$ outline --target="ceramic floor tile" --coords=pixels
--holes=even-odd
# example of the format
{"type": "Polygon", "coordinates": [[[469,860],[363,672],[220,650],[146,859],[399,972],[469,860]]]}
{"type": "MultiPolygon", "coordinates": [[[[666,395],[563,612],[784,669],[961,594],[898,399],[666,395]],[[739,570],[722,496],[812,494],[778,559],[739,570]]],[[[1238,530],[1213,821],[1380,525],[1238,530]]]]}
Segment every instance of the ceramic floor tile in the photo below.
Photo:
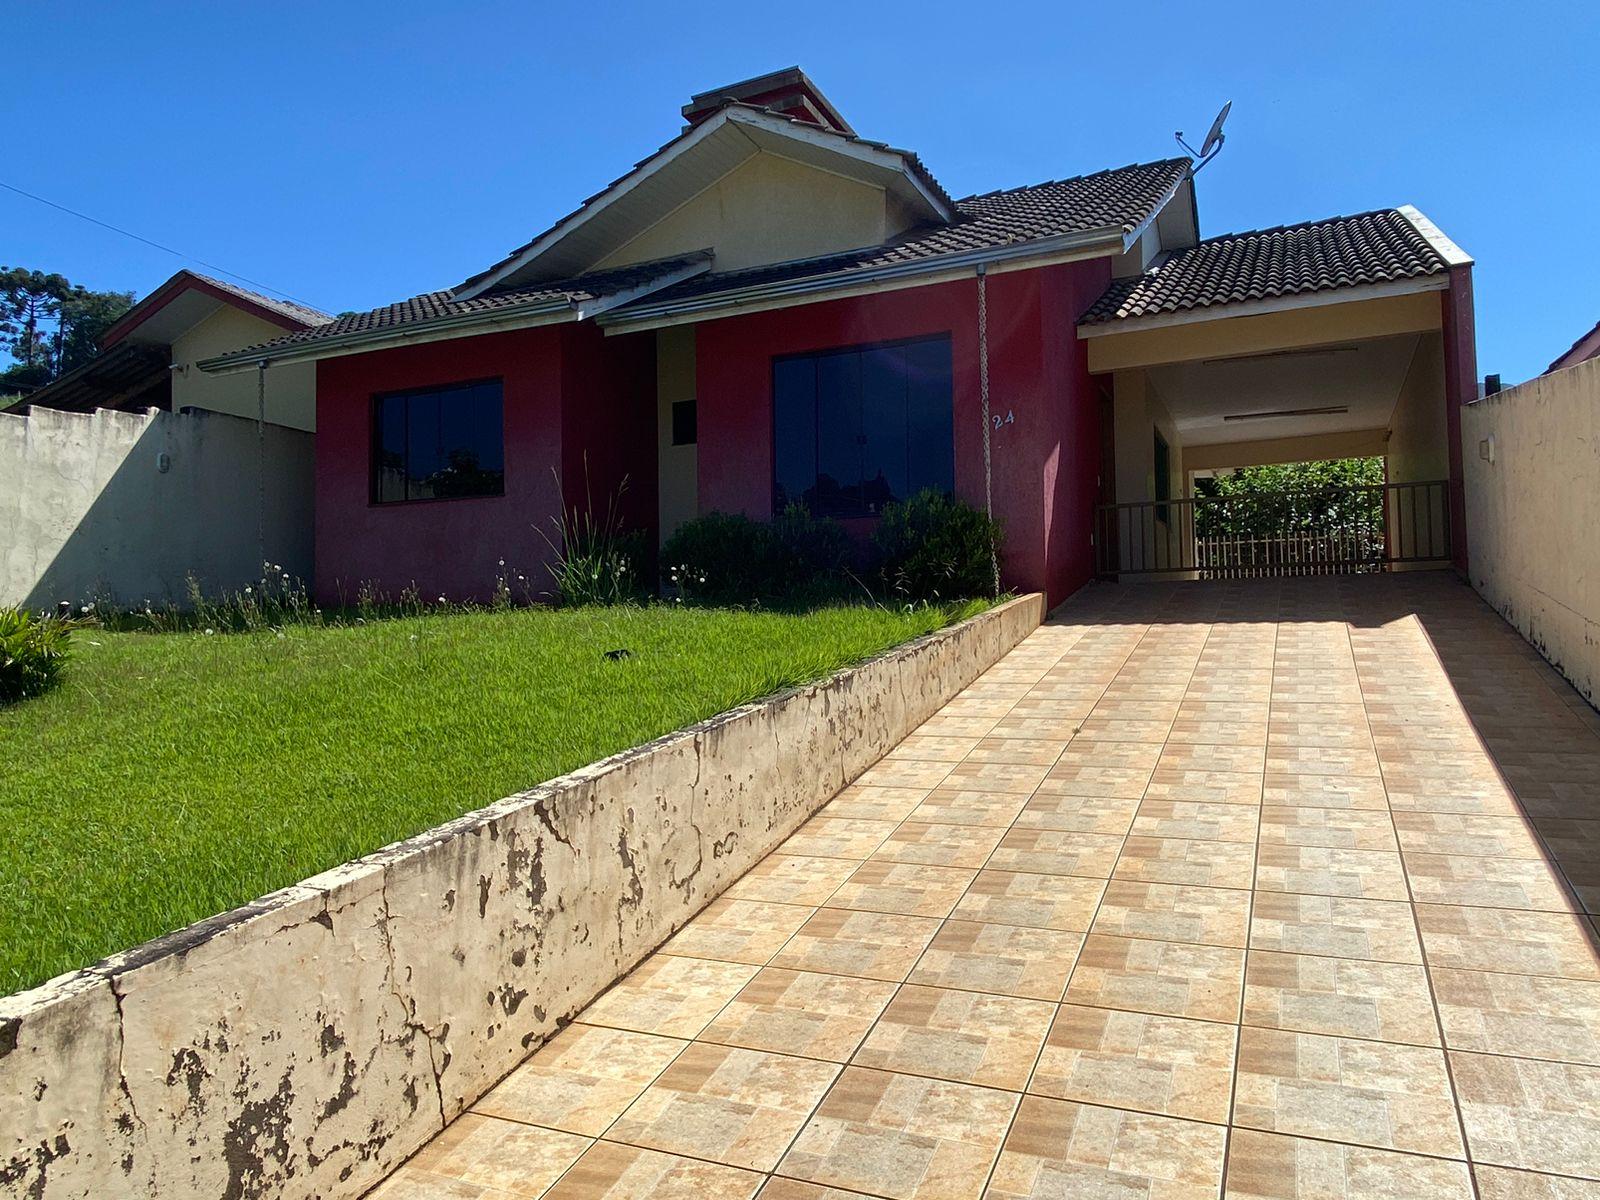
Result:
{"type": "Polygon", "coordinates": [[[457,1118],[410,1159],[400,1173],[375,1194],[387,1200],[399,1200],[403,1197],[448,1196],[528,1198],[541,1196],[591,1146],[591,1139],[569,1133],[468,1113],[457,1118]],[[481,1190],[451,1190],[451,1181],[481,1190]]]}
{"type": "Polygon", "coordinates": [[[1440,1044],[1426,973],[1422,967],[1410,964],[1374,962],[1252,950],[1246,972],[1243,1015],[1245,1024],[1288,1030],[1431,1046],[1440,1044]]]}
{"type": "Polygon", "coordinates": [[[976,923],[952,919],[943,925],[908,978],[910,983],[993,993],[1043,1000],[1058,1000],[1082,945],[1082,934],[1046,929],[976,923]]]}
{"type": "Polygon", "coordinates": [[[674,1037],[693,1038],[704,1028],[717,1013],[760,969],[753,965],[662,955],[647,959],[590,1005],[579,1017],[583,1022],[674,1037]]]}
{"type": "Polygon", "coordinates": [[[1015,818],[1014,825],[1019,828],[1047,829],[1121,836],[1127,834],[1140,801],[1132,798],[1107,798],[1039,793],[1030,798],[1015,818]]]}
{"type": "Polygon", "coordinates": [[[779,1175],[900,1200],[964,1200],[978,1195],[998,1154],[1019,1098],[1014,1093],[851,1066],[843,1073],[779,1165],[779,1175]]]}
{"type": "Polygon", "coordinates": [[[903,980],[939,927],[938,919],[922,917],[824,908],[819,910],[772,960],[770,965],[790,969],[899,981],[903,980]]]}
{"type": "Polygon", "coordinates": [[[811,857],[780,852],[767,856],[725,892],[727,898],[815,906],[822,904],[858,866],[856,862],[842,859],[811,857]]]}
{"type": "Polygon", "coordinates": [[[1098,741],[1125,741],[1161,744],[1167,740],[1171,725],[1171,721],[1091,717],[1082,722],[1079,732],[1086,739],[1098,741]]]}
{"type": "Polygon", "coordinates": [[[1475,1171],[1481,1200],[1600,1200],[1600,1182],[1479,1165],[1475,1171]]]}
{"type": "Polygon", "coordinates": [[[1066,1004],[1060,1007],[1027,1090],[1041,1095],[1216,1123],[1227,1122],[1237,1030],[1230,1025],[1167,1016],[1066,1004]]]}
{"type": "Polygon", "coordinates": [[[1263,777],[1258,773],[1242,773],[1163,767],[1154,772],[1144,793],[1145,800],[1254,805],[1259,805],[1262,800],[1263,777]]]}
{"type": "Polygon", "coordinates": [[[1600,943],[1587,919],[1566,913],[1420,904],[1415,909],[1430,967],[1442,967],[1500,971],[1531,975],[1553,975],[1576,979],[1600,980],[1600,943]]]}
{"type": "Polygon", "coordinates": [[[1436,1049],[1245,1026],[1240,1035],[1233,1116],[1234,1124],[1266,1131],[1445,1157],[1464,1157],[1444,1054],[1436,1049]]]}
{"type": "Polygon", "coordinates": [[[916,808],[905,815],[911,822],[983,826],[1007,828],[1027,802],[1027,795],[1015,793],[964,790],[941,786],[930,792],[916,808]]]}
{"type": "Polygon", "coordinates": [[[479,1114],[597,1137],[689,1043],[680,1040],[578,1023],[568,1025],[472,1107],[479,1114]]]}
{"type": "Polygon", "coordinates": [[[908,820],[902,823],[879,847],[872,857],[876,860],[887,860],[900,862],[973,869],[983,866],[1004,833],[1004,829],[982,826],[916,823],[908,820]]]}
{"type": "Polygon", "coordinates": [[[1400,854],[1390,851],[1349,850],[1320,847],[1277,845],[1262,843],[1258,849],[1255,887],[1260,891],[1301,893],[1382,900],[1409,900],[1400,854]]]}
{"type": "Polygon", "coordinates": [[[1263,844],[1309,846],[1345,849],[1394,851],[1398,848],[1391,813],[1381,809],[1321,808],[1268,805],[1261,810],[1260,839],[1263,844]]]}
{"type": "Polygon", "coordinates": [[[526,1200],[514,1193],[481,1185],[429,1174],[408,1165],[403,1165],[374,1190],[366,1194],[372,1200],[526,1200]]]}
{"type": "Polygon", "coordinates": [[[940,784],[950,774],[954,763],[899,760],[884,759],[872,766],[854,781],[856,785],[930,789],[940,784]]]}
{"type": "Polygon", "coordinates": [[[934,783],[945,782],[950,786],[968,790],[1031,793],[1040,783],[1051,768],[1047,765],[1037,765],[993,762],[974,762],[969,760],[956,765],[946,779],[934,783]]]}
{"type": "Polygon", "coordinates": [[[837,1064],[735,1047],[695,1043],[674,1061],[607,1131],[606,1139],[671,1153],[710,1159],[723,1164],[753,1170],[771,1170],[842,1068],[837,1064]]]}
{"type": "Polygon", "coordinates": [[[1067,747],[1068,739],[1002,737],[989,737],[981,740],[971,749],[968,759],[974,762],[990,762],[1050,766],[1067,747]]]}
{"type": "Polygon", "coordinates": [[[893,996],[897,986],[894,982],[789,970],[768,967],[748,983],[699,1036],[702,1041],[840,1062],[847,1061],[893,996]]]}
{"type": "Polygon", "coordinates": [[[1600,1065],[1600,982],[1471,970],[1453,970],[1431,966],[1429,970],[1447,1045],[1453,1049],[1600,1065]]]}
{"type": "Polygon", "coordinates": [[[1111,874],[1124,840],[1121,836],[1044,829],[1013,828],[1000,839],[986,865],[990,868],[1039,874],[1080,875],[1105,879],[1111,874]]]}
{"type": "Polygon", "coordinates": [[[1265,748],[1259,745],[1224,744],[1201,742],[1169,741],[1163,750],[1157,765],[1159,771],[1164,773],[1170,770],[1199,770],[1259,775],[1264,770],[1265,748]]]}
{"type": "Polygon", "coordinates": [[[1402,849],[1408,852],[1460,855],[1542,859],[1545,853],[1531,822],[1516,817],[1414,812],[1396,812],[1393,819],[1402,849]]]}
{"type": "Polygon", "coordinates": [[[1253,720],[1227,716],[1209,717],[1187,716],[1185,709],[1180,709],[1179,719],[1172,725],[1167,738],[1168,745],[1189,744],[1204,744],[1224,746],[1264,747],[1267,737],[1267,725],[1265,720],[1253,720]]]}
{"type": "Polygon", "coordinates": [[[1203,842],[1181,839],[1142,837],[1128,837],[1112,871],[1114,878],[1148,882],[1249,889],[1254,875],[1255,847],[1247,843],[1203,842]]]}
{"type": "Polygon", "coordinates": [[[1449,1055],[1471,1158],[1477,1162],[1600,1179],[1600,1067],[1454,1052],[1449,1055]]]}
{"type": "Polygon", "coordinates": [[[1405,855],[1405,869],[1414,900],[1419,903],[1529,909],[1557,912],[1579,911],[1579,906],[1553,868],[1544,861],[1411,853],[1405,855]]]}
{"type": "Polygon", "coordinates": [[[874,859],[866,862],[836,891],[827,904],[832,907],[942,918],[948,916],[978,873],[974,870],[874,859]]]}
{"type": "Polygon", "coordinates": [[[595,1144],[547,1194],[544,1200],[748,1200],[762,1183],[762,1175],[745,1170],[656,1151],[603,1141],[595,1144]]]}
{"type": "Polygon", "coordinates": [[[1465,1164],[1455,1161],[1236,1128],[1229,1142],[1225,1200],[1474,1200],[1474,1190],[1465,1164]]]}
{"type": "Polygon", "coordinates": [[[1368,810],[1381,811],[1389,808],[1392,794],[1386,794],[1385,781],[1371,777],[1324,775],[1289,775],[1268,771],[1262,793],[1263,804],[1277,806],[1368,810]]]}
{"type": "Polygon", "coordinates": [[[784,842],[777,852],[790,856],[796,855],[863,860],[871,855],[896,828],[899,822],[821,815],[810,820],[784,842]]]}
{"type": "Polygon", "coordinates": [[[1067,1002],[1226,1022],[1238,1021],[1245,953],[1237,949],[1092,934],[1086,939],[1063,1000],[1067,1002]]]}
{"type": "Polygon", "coordinates": [[[914,733],[905,738],[880,760],[885,763],[911,761],[956,763],[967,757],[980,739],[949,735],[914,733]]]}
{"type": "Polygon", "coordinates": [[[1031,1096],[1024,1098],[985,1195],[990,1200],[1063,1200],[1068,1197],[1147,1198],[1151,1200],[1214,1200],[1222,1177],[1225,1132],[1221,1127],[1160,1116],[1031,1096]]]}
{"type": "Polygon", "coordinates": [[[922,801],[928,793],[927,789],[853,785],[848,787],[826,805],[819,815],[830,818],[847,818],[898,822],[910,814],[922,801]]]}
{"type": "Polygon", "coordinates": [[[1056,1007],[1052,1002],[907,984],[902,986],[851,1061],[855,1065],[1018,1091],[1026,1084],[1056,1007]]]}
{"type": "Polygon", "coordinates": [[[1241,947],[1247,944],[1251,894],[1241,890],[1113,880],[1108,884],[1092,929],[1095,934],[1241,947]]]}
{"type": "Polygon", "coordinates": [[[1411,906],[1403,902],[1265,892],[1257,892],[1252,910],[1250,948],[1254,949],[1354,959],[1420,964],[1423,958],[1411,906]]]}
{"type": "Polygon", "coordinates": [[[849,1191],[777,1176],[771,1176],[758,1194],[757,1200],[883,1200],[883,1198],[859,1192],[849,1191]]]}
{"type": "Polygon", "coordinates": [[[1150,770],[1138,768],[1092,765],[1062,764],[1058,763],[1038,785],[1037,790],[1039,794],[1120,798],[1137,800],[1143,795],[1150,778],[1150,770]]]}
{"type": "Polygon", "coordinates": [[[1104,881],[1083,877],[1045,875],[986,869],[979,872],[950,915],[961,921],[1021,926],[1066,931],[1085,931],[1090,924],[1106,885],[1104,881]]]}
{"type": "Polygon", "coordinates": [[[808,919],[814,910],[807,906],[724,898],[713,902],[661,948],[661,953],[682,956],[762,965],[770,959],[808,919]]]}
{"type": "Polygon", "coordinates": [[[1139,806],[1131,830],[1132,836],[1176,838],[1204,841],[1256,842],[1259,809],[1251,805],[1146,799],[1139,806]]]}

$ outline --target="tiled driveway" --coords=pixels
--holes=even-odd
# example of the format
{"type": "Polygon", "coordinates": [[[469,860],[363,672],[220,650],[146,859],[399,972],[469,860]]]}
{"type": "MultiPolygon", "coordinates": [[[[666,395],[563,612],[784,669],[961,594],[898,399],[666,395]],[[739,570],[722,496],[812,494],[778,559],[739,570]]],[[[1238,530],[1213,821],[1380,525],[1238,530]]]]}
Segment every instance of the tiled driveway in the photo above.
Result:
{"type": "Polygon", "coordinates": [[[1600,959],[1586,910],[1600,901],[1600,720],[1460,582],[1434,575],[1094,588],[1082,595],[896,749],[381,1187],[382,1200],[470,1197],[846,1200],[855,1193],[887,1197],[1197,1198],[1594,1200],[1600,1179],[1600,959]]]}

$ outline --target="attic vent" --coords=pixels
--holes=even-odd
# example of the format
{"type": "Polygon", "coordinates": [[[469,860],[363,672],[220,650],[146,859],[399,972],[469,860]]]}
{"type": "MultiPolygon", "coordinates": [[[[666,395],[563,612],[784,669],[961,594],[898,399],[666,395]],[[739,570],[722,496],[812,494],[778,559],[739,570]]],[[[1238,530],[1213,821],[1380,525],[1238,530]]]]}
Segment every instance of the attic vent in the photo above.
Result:
{"type": "Polygon", "coordinates": [[[854,130],[800,68],[792,67],[753,78],[710,89],[692,97],[681,111],[688,126],[693,126],[708,118],[730,101],[768,109],[779,114],[846,134],[853,134],[854,130]]]}

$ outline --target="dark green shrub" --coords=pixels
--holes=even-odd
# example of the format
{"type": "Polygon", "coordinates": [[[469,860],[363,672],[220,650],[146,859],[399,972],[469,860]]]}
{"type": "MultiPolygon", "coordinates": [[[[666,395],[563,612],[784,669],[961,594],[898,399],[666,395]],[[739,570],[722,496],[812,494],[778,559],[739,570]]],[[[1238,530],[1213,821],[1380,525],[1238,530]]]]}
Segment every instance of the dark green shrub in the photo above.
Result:
{"type": "Polygon", "coordinates": [[[835,520],[814,518],[804,507],[793,504],[769,524],[736,514],[713,513],[687,521],[676,530],[662,550],[664,583],[681,600],[718,605],[764,604],[796,605],[838,598],[851,586],[848,568],[851,546],[843,527],[835,520]]]}
{"type": "Polygon", "coordinates": [[[16,608],[0,608],[0,705],[8,705],[42,693],[55,682],[68,657],[70,638],[76,622],[57,617],[37,616],[16,608]]]}
{"type": "Polygon", "coordinates": [[[879,559],[878,574],[887,593],[912,602],[940,602],[995,595],[993,563],[1001,542],[1001,526],[988,515],[938,491],[924,490],[902,503],[891,503],[884,508],[872,540],[879,559]]]}

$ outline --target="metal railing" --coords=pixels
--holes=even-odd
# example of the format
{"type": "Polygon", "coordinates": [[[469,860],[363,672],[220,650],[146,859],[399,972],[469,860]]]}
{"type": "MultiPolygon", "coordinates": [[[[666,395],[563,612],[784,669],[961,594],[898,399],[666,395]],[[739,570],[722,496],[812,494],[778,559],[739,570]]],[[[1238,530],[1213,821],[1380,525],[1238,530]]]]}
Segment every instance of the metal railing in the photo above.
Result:
{"type": "Polygon", "coordinates": [[[1363,573],[1390,570],[1397,564],[1444,563],[1451,555],[1449,488],[1447,480],[1333,488],[1304,492],[1267,492],[1102,505],[1097,509],[1095,534],[1097,564],[1100,575],[1169,573],[1198,578],[1226,578],[1363,573]]]}

